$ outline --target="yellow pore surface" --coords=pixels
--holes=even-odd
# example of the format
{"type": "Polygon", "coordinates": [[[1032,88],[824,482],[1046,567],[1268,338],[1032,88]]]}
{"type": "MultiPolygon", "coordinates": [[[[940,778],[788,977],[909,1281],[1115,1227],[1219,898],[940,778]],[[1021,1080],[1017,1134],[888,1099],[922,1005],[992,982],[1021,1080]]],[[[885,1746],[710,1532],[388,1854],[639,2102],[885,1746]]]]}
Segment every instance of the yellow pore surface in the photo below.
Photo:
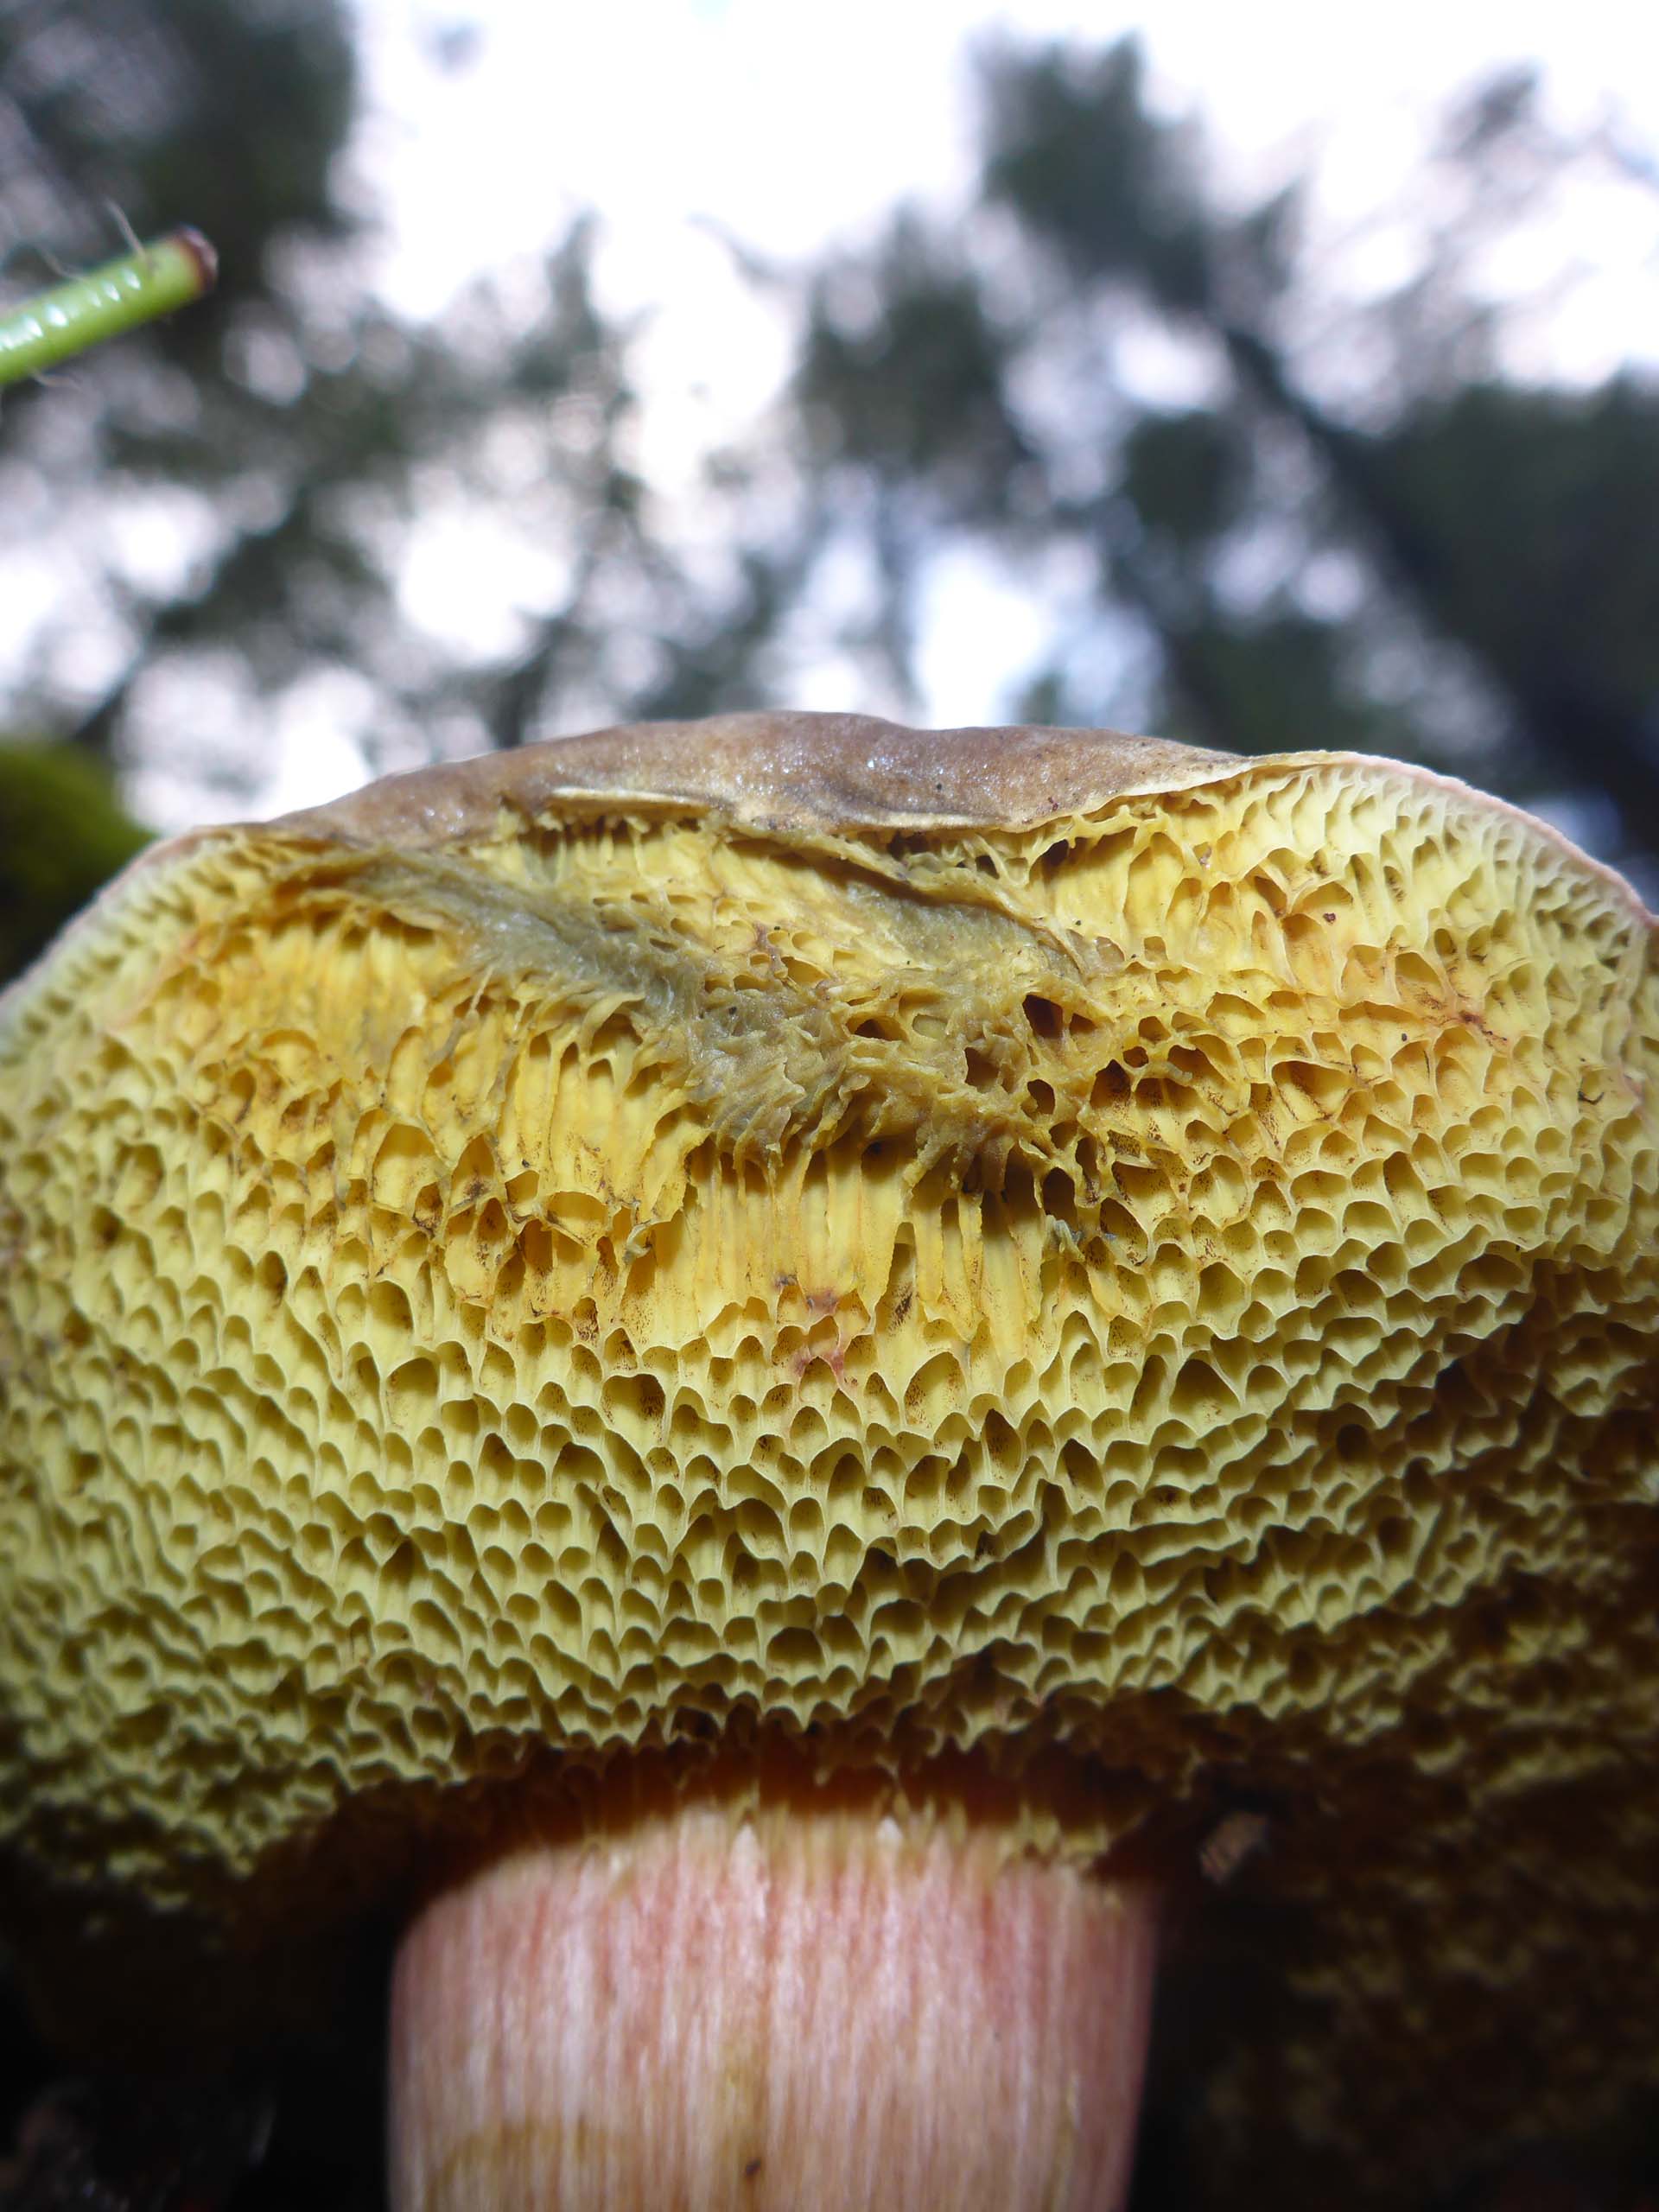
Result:
{"type": "Polygon", "coordinates": [[[175,1902],[205,1867],[238,1877],[365,1787],[504,1774],[543,1741],[597,1757],[760,1726],[855,1764],[971,1747],[1008,1769],[1057,1745],[1178,1791],[1206,1759],[1272,1780],[1325,1746],[1361,1759],[1401,1744],[1502,1799],[1652,1742],[1655,1697],[1621,1639],[1637,1560],[1652,1560],[1659,1255],[1659,995],[1651,929],[1619,887],[1516,816],[1422,778],[1313,758],[1268,762],[1021,831],[766,833],[642,803],[500,814],[493,837],[407,854],[276,827],[208,834],[143,867],[0,1012],[0,1824],[64,1881],[115,1872],[175,1902]]]}

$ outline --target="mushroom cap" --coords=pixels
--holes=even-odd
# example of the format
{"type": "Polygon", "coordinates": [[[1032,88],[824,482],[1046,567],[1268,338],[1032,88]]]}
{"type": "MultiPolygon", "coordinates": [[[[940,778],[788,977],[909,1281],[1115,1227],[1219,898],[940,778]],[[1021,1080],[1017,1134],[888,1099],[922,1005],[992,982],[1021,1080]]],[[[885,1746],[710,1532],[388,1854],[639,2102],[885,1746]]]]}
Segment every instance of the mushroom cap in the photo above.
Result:
{"type": "Polygon", "coordinates": [[[245,1927],[337,1910],[353,1883],[299,1886],[355,1819],[359,1868],[410,1832],[477,1831],[530,1776],[683,1775],[758,1750],[958,1810],[971,1786],[1020,1847],[1171,1856],[1243,1808],[1268,1833],[1212,1913],[1243,1955],[1270,1924],[1285,1995],[1217,2047],[1206,2098],[1216,2144],[1261,2171],[1275,2136],[1379,2189],[1513,2132],[1609,2124],[1659,2077],[1649,1999],[1659,1929],[1659,930],[1626,886],[1529,817],[1430,773],[1353,755],[1229,756],[1087,730],[912,731],[855,716],[755,715],[607,732],[407,776],[283,821],[196,833],[143,856],[0,1006],[0,1845],[29,1896],[128,1896],[245,1927]]]}

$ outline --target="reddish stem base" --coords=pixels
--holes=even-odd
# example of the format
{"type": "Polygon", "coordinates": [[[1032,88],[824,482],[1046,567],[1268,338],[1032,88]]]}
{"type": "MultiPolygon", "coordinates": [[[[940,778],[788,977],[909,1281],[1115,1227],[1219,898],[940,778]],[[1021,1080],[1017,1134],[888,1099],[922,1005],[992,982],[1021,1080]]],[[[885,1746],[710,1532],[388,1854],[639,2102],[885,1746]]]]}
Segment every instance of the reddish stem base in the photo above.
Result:
{"type": "Polygon", "coordinates": [[[523,1848],[435,1900],[404,1937],[395,1976],[391,2044],[393,2212],[649,2212],[869,2208],[871,2212],[1114,2212],[1127,2190],[1145,2044],[1154,1950],[1152,1895],[1139,1885],[1112,1885],[1064,1866],[1001,1859],[989,1841],[901,1833],[894,1822],[849,1815],[734,1822],[724,1811],[690,1809],[616,1840],[523,1848]]]}

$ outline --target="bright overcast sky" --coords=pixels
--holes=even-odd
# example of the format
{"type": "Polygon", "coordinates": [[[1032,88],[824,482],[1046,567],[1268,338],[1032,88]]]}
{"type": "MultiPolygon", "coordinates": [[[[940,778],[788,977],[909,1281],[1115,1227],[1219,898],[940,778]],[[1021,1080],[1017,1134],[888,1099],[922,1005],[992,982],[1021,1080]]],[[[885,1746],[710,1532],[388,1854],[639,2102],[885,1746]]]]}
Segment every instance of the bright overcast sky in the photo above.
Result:
{"type": "MultiPolygon", "coordinates": [[[[1025,38],[1070,37],[1097,47],[1139,28],[1161,106],[1205,118],[1229,182],[1250,194],[1313,166],[1320,212],[1344,236],[1397,194],[1421,147],[1426,124],[1452,94],[1507,63],[1541,64],[1551,119],[1581,130],[1615,119],[1638,148],[1659,162],[1659,10],[1620,0],[1403,0],[1363,10],[1319,0],[1160,0],[1150,10],[1021,0],[999,9],[918,0],[620,0],[592,8],[501,0],[359,0],[367,113],[359,143],[359,171],[390,224],[379,276],[390,300],[416,315],[438,311],[469,276],[549,243],[581,204],[601,210],[612,235],[605,270],[615,302],[693,308],[707,263],[690,222],[711,217],[763,251],[794,257],[870,229],[894,199],[912,194],[946,208],[968,191],[973,149],[972,45],[999,29],[1025,38]],[[438,62],[446,33],[476,25],[470,62],[446,70],[438,62]]],[[[1614,237],[1577,237],[1576,257],[1615,265],[1628,283],[1641,211],[1629,204],[1614,237]]],[[[1605,331],[1577,345],[1563,332],[1560,359],[1579,374],[1605,371],[1605,331]]]]}
{"type": "MultiPolygon", "coordinates": [[[[790,334],[738,275],[710,224],[764,255],[804,263],[830,242],[869,239],[894,201],[909,196],[944,217],[971,198],[976,136],[974,46],[1000,31],[1028,41],[1065,36],[1095,48],[1140,27],[1160,110],[1204,122],[1221,187],[1245,203],[1298,175],[1313,177],[1313,242],[1351,293],[1391,289],[1411,270],[1414,238],[1382,213],[1404,204],[1432,124],[1452,96],[1508,63],[1540,65],[1548,120],[1569,133],[1612,128],[1634,156],[1659,165],[1659,10],[1624,0],[1403,0],[1365,9],[1321,0],[1160,0],[1147,11],[1019,0],[1000,9],[919,0],[358,0],[364,107],[344,182],[378,231],[366,273],[394,309],[416,319],[441,315],[469,282],[494,272],[510,293],[585,207],[603,219],[596,279],[605,310],[644,318],[632,364],[644,401],[636,464],[668,506],[694,516],[700,457],[753,420],[787,367],[790,334]]],[[[1659,370],[1659,190],[1584,189],[1488,273],[1496,291],[1535,305],[1504,319],[1507,365],[1516,374],[1598,381],[1629,362],[1659,370]]],[[[1055,617],[1047,585],[960,550],[935,569],[919,659],[925,720],[997,719],[1042,654],[1055,617]]],[[[511,516],[441,517],[417,543],[403,582],[406,613],[457,648],[509,650],[539,549],[512,539],[511,516]]],[[[253,812],[311,803],[360,779],[375,703],[367,686],[342,670],[276,707],[253,812]]],[[[190,715],[165,701],[169,747],[142,745],[133,798],[161,826],[179,827],[214,806],[179,734],[193,718],[208,742],[235,710],[199,684],[190,715]]],[[[856,673],[833,660],[797,672],[793,704],[868,708],[856,673]]]]}
{"type": "MultiPolygon", "coordinates": [[[[471,280],[498,271],[508,287],[588,207],[603,219],[595,276],[604,309],[645,318],[632,363],[644,400],[637,465],[662,498],[693,511],[700,456],[751,422],[788,365],[789,334],[741,279],[710,224],[764,255],[802,263],[834,240],[868,238],[896,200],[912,196],[944,216],[971,197],[976,124],[973,48],[988,35],[1074,39],[1096,48],[1140,26],[1158,106],[1204,122],[1221,187],[1246,202],[1298,175],[1313,177],[1311,232],[1324,269],[1355,294],[1392,288],[1411,271],[1415,239],[1382,212],[1404,206],[1431,127],[1451,98],[1508,63],[1541,65],[1548,120],[1570,133],[1612,127],[1636,154],[1659,160],[1659,10],[1613,0],[1402,0],[1363,10],[1319,0],[1163,0],[1148,10],[1023,0],[996,9],[931,0],[624,0],[586,7],[535,0],[359,0],[365,108],[351,162],[351,194],[381,226],[371,277],[392,308],[416,319],[441,315],[471,280]]],[[[1585,190],[1488,274],[1521,307],[1503,321],[1508,365],[1516,373],[1597,381],[1637,358],[1659,367],[1659,192],[1585,190]]],[[[939,564],[919,658],[925,718],[938,722],[996,717],[1042,655],[1052,615],[1040,582],[1003,575],[967,552],[939,564]]],[[[475,516],[435,529],[404,576],[405,611],[453,645],[505,646],[518,615],[510,582],[533,569],[533,550],[509,543],[511,518],[475,516]]],[[[363,772],[346,728],[306,714],[281,737],[268,806],[319,799],[363,772]]],[[[798,671],[794,704],[868,706],[849,671],[833,662],[798,671]]]]}

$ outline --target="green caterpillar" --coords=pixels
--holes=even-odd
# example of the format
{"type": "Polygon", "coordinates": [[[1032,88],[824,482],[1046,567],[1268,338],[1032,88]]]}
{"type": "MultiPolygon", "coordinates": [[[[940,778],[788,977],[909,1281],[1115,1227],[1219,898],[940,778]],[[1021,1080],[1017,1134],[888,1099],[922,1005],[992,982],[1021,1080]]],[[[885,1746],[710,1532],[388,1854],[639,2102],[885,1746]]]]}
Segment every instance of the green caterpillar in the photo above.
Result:
{"type": "Polygon", "coordinates": [[[209,242],[193,228],[182,227],[0,313],[0,387],[34,376],[87,349],[197,300],[212,288],[217,275],[217,257],[209,242]]]}

